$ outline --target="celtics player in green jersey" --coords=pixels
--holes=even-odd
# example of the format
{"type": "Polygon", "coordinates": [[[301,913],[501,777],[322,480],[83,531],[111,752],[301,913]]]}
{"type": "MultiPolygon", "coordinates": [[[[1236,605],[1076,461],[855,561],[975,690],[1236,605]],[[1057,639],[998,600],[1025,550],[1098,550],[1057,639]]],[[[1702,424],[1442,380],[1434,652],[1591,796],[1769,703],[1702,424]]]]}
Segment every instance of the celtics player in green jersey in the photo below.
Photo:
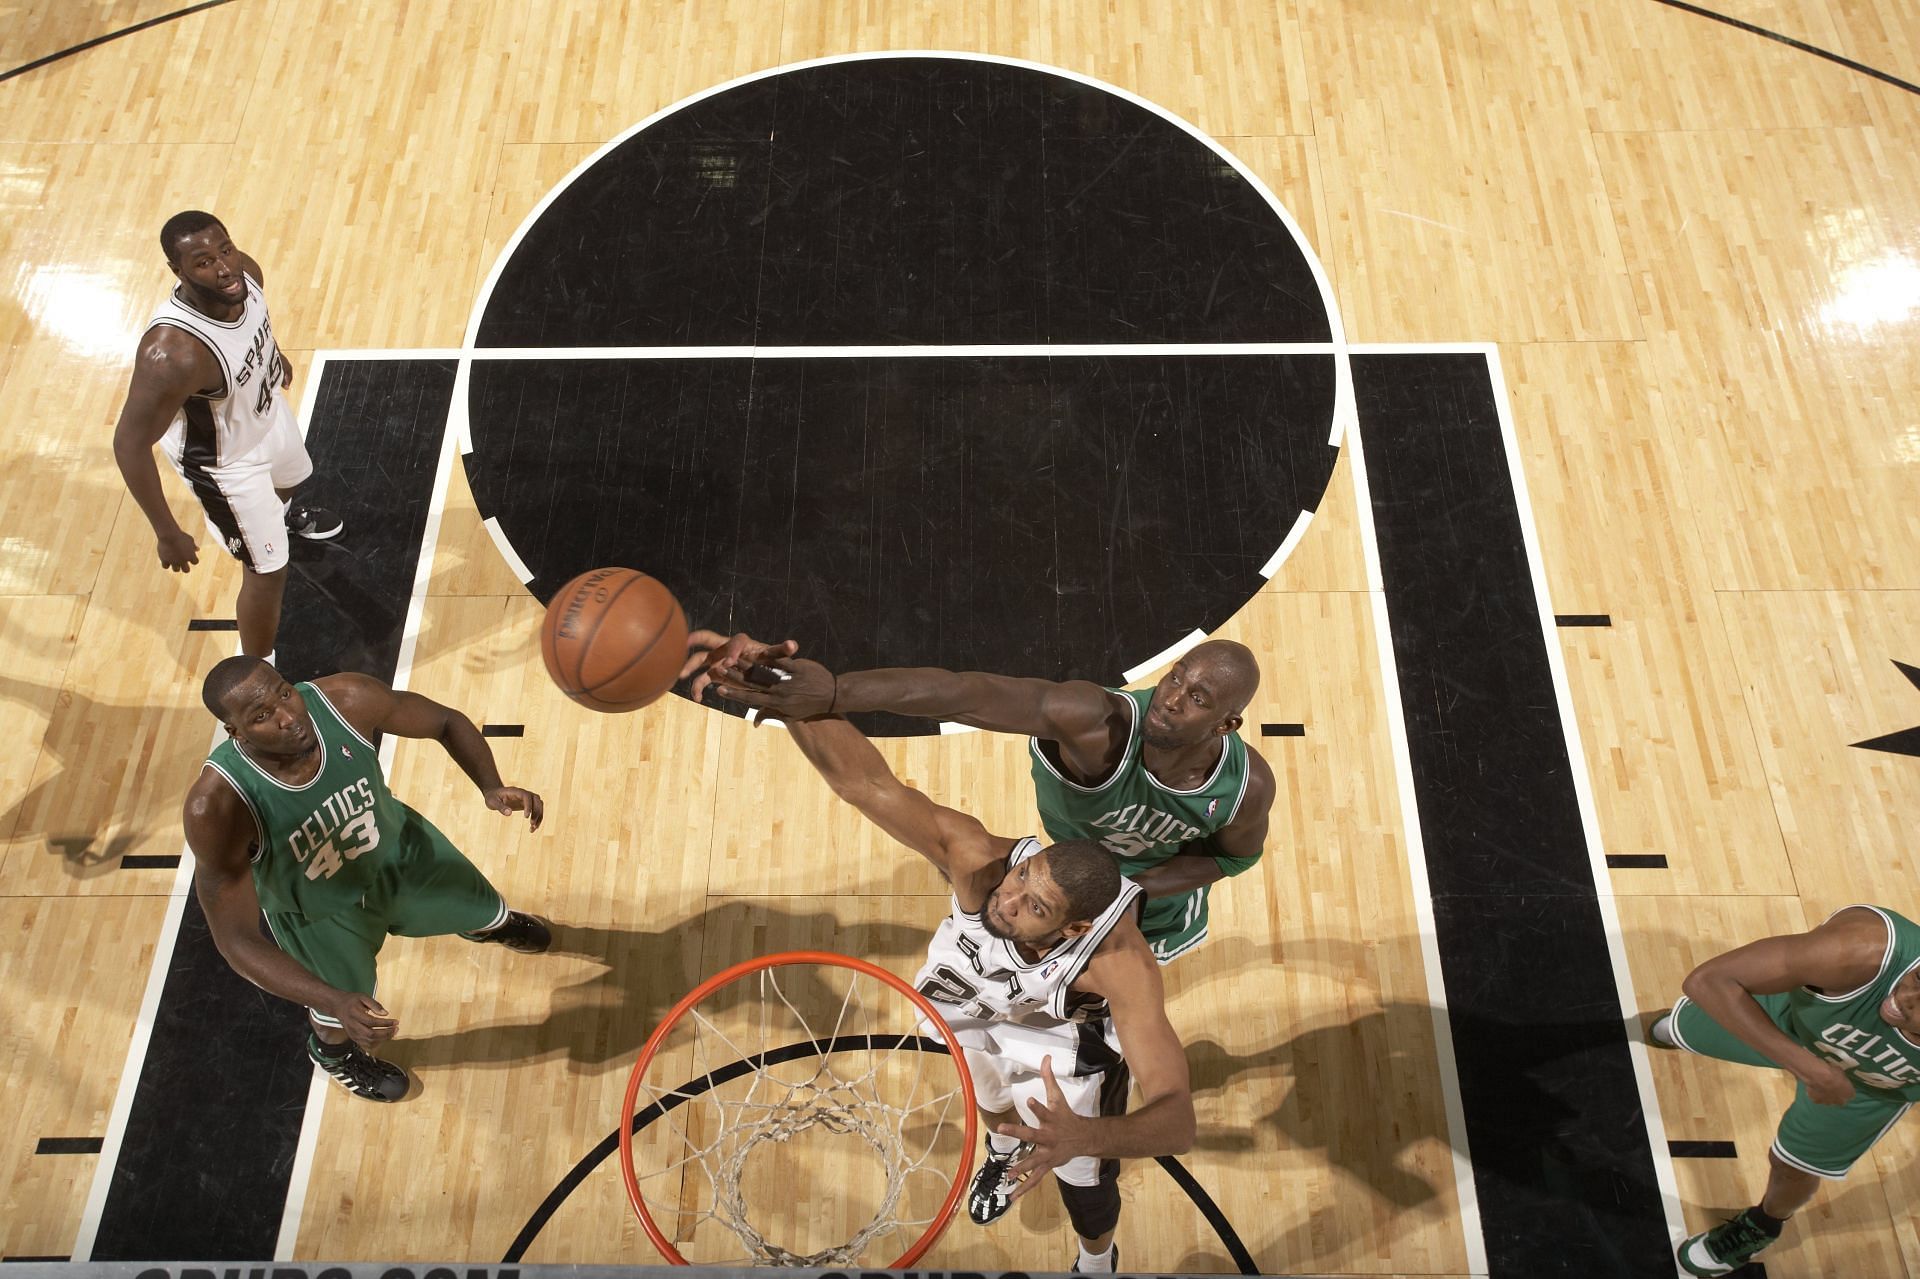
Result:
{"type": "Polygon", "coordinates": [[[340,673],[295,686],[259,657],[234,657],[216,664],[203,683],[203,701],[229,735],[211,754],[185,801],[184,826],[195,861],[195,889],[217,946],[235,970],[264,990],[307,1007],[311,1024],[307,1053],[330,1077],[358,1096],[387,1103],[404,1097],[410,1085],[405,1071],[368,1051],[395,1035],[399,1023],[374,997],[376,956],[388,933],[419,937],[453,933],[527,953],[545,952],[552,938],[544,921],[510,909],[485,877],[430,822],[390,794],[373,743],[380,734],[437,740],[479,789],[487,806],[503,814],[524,812],[535,830],[544,816],[539,794],[502,783],[490,749],[477,727],[460,712],[358,673],[340,673]],[[263,910],[274,941],[259,931],[263,910]]]}
{"type": "Polygon", "coordinates": [[[684,675],[693,675],[695,699],[712,683],[728,698],[790,718],[881,710],[1028,735],[1037,805],[1051,840],[1098,839],[1118,856],[1121,871],[1147,893],[1140,928],[1162,965],[1199,943],[1207,935],[1209,886],[1253,867],[1262,855],[1276,785],[1268,764],[1238,735],[1243,711],[1258,687],[1259,668],[1248,648],[1232,641],[1207,641],[1180,657],[1152,689],[1126,691],[1084,681],[1061,682],[924,668],[881,669],[833,674],[810,662],[770,686],[748,681],[753,667],[778,669],[799,650],[794,640],[771,646],[747,636],[695,631],[684,675]]]}
{"type": "Polygon", "coordinates": [[[1844,908],[1807,933],[1764,938],[1716,957],[1695,968],[1682,983],[1683,999],[1651,1022],[1648,1036],[1656,1046],[1681,1049],[1738,1063],[1786,1070],[1798,1080],[1795,1099],[1780,1122],[1770,1153],[1769,1177],[1760,1202],[1715,1228],[1683,1240],[1677,1254],[1683,1268],[1694,1275],[1728,1275],[1776,1241],[1786,1220],[1811,1200],[1822,1180],[1840,1180],[1920,1095],[1920,927],[1889,909],[1862,905],[1844,908]]]}

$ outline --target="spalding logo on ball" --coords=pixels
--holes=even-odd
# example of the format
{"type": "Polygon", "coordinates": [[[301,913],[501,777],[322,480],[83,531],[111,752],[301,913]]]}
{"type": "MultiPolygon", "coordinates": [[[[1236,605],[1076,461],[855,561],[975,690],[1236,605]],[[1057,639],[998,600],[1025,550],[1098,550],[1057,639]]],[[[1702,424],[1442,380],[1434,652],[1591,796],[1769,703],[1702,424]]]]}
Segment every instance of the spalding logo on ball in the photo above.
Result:
{"type": "Polygon", "coordinates": [[[675,683],[686,653],[688,628],[683,611],[672,593],[655,578],[631,568],[611,567],[588,571],[567,583],[550,599],[541,630],[542,656],[551,679],[570,699],[599,712],[624,712],[644,707],[666,693],[675,683]]]}

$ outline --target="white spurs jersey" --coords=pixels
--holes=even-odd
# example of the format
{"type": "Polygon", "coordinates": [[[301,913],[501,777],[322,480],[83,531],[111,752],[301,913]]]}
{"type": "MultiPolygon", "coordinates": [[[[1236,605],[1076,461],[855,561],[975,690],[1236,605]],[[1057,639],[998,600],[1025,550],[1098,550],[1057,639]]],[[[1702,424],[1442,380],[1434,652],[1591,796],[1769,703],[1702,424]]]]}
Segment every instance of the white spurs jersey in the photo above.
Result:
{"type": "MultiPolygon", "coordinates": [[[[1013,943],[988,933],[981,914],[966,913],[956,900],[930,942],[927,960],[915,979],[915,987],[932,1002],[966,1048],[1012,1058],[1037,1071],[1042,1057],[1053,1056],[1056,1075],[1092,1073],[1113,1063],[1112,1054],[1100,1051],[1075,1053],[1101,1040],[1110,1041],[1106,1001],[1070,990],[1110,931],[1134,910],[1143,889],[1123,878],[1119,895],[1096,917],[1087,933],[1062,942],[1035,961],[1028,962],[1013,943]]],[[[1043,845],[1032,836],[1022,839],[1009,854],[1010,869],[1042,851],[1043,845]]]]}
{"type": "Polygon", "coordinates": [[[223,376],[220,389],[206,388],[187,399],[162,439],[162,445],[177,462],[197,470],[212,469],[247,453],[263,441],[278,415],[292,413],[284,401],[281,384],[284,364],[271,328],[266,301],[257,283],[247,276],[245,303],[234,321],[217,321],[181,301],[178,288],[159,305],[148,327],[164,325],[188,331],[212,351],[223,376]]]}

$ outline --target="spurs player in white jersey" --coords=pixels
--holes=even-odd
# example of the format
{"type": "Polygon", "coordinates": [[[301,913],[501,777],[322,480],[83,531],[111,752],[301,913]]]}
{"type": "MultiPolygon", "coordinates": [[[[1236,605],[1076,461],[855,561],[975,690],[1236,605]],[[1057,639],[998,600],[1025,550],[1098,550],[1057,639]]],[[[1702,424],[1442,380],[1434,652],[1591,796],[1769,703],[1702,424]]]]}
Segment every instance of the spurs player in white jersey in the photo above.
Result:
{"type": "MultiPolygon", "coordinates": [[[[828,716],[789,724],[794,741],[834,790],[888,834],[933,862],[953,887],[951,911],[937,930],[916,983],[940,1008],[961,1041],[988,1131],[988,1154],[969,1194],[969,1215],[981,1225],[996,1219],[1051,1170],[1081,1245],[1074,1270],[1096,1272],[1116,1269],[1117,1159],[1182,1154],[1194,1141],[1195,1120],[1184,1048],[1167,1017],[1160,968],[1135,919],[1140,888],[1120,876],[1114,856],[1098,841],[1073,840],[1043,848],[1036,839],[994,835],[970,815],[937,804],[897,779],[870,741],[844,719],[828,716]],[[1130,1073],[1142,1100],[1137,1110],[1124,1114],[1130,1073]]],[[[709,682],[737,690],[745,672],[699,670],[727,637],[696,630],[687,667],[696,701],[709,682]]],[[[785,658],[777,666],[800,674],[817,664],[785,658]]]]}
{"type": "Polygon", "coordinates": [[[197,560],[197,542],[173,519],[151,452],[158,443],[200,501],[210,531],[244,568],[236,612],[243,653],[264,658],[273,648],[284,588],[290,535],[325,541],[341,532],[341,522],[325,510],[293,504],[294,491],[314,469],[285,394],[293,373],[273,336],[258,263],[237,249],[217,217],[189,210],[170,218],[161,231],[161,244],[178,285],[157,310],[140,343],[127,399],[115,428],[114,449],[121,474],[156,535],[159,561],[169,571],[186,572],[197,560]]]}

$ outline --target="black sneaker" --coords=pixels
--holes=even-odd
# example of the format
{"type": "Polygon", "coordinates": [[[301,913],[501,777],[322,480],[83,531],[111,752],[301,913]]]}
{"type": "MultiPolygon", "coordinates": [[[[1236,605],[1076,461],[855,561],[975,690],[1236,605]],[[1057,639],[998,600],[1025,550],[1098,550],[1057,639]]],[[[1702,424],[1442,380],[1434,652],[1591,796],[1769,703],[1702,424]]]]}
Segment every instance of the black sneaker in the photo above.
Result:
{"type": "Polygon", "coordinates": [[[482,933],[462,934],[470,940],[483,943],[499,943],[519,953],[532,954],[545,953],[550,947],[552,939],[549,926],[535,915],[509,910],[506,920],[501,924],[482,933]]]}
{"type": "Polygon", "coordinates": [[[1724,1276],[1743,1266],[1778,1239],[1777,1233],[1770,1233],[1753,1218],[1754,1209],[1748,1208],[1709,1231],[1691,1236],[1679,1245],[1676,1255],[1682,1267],[1691,1274],[1702,1276],[1724,1276]]]}
{"type": "Polygon", "coordinates": [[[410,1082],[404,1068],[374,1057],[350,1042],[332,1052],[324,1051],[316,1036],[310,1034],[306,1050],[310,1059],[334,1080],[356,1096],[380,1102],[395,1102],[402,1099],[409,1090],[410,1082]]]}
{"type": "MultiPolygon", "coordinates": [[[[1118,1273],[1120,1269],[1119,1262],[1119,1253],[1117,1241],[1112,1245],[1111,1254],[1111,1273],[1118,1273]]],[[[1081,1269],[1078,1252],[1077,1251],[1070,1273],[1108,1273],[1110,1272],[1086,1272],[1081,1269]]]]}
{"type": "Polygon", "coordinates": [[[1669,1008],[1659,1012],[1648,1014],[1643,1018],[1644,1032],[1644,1041],[1651,1047],[1668,1050],[1674,1050],[1680,1047],[1672,1032],[1673,1010],[1669,1008]]]}
{"type": "Polygon", "coordinates": [[[343,531],[343,522],[338,515],[327,509],[299,504],[294,504],[287,509],[286,524],[290,532],[304,539],[314,541],[331,540],[343,531]]]}
{"type": "Polygon", "coordinates": [[[1033,1145],[1023,1142],[1011,1153],[999,1154],[988,1145],[987,1157],[973,1179],[967,1200],[968,1216],[977,1224],[989,1224],[1004,1215],[1009,1210],[1013,1194],[1021,1182],[1008,1176],[1010,1167],[1032,1153],[1033,1145]]]}

